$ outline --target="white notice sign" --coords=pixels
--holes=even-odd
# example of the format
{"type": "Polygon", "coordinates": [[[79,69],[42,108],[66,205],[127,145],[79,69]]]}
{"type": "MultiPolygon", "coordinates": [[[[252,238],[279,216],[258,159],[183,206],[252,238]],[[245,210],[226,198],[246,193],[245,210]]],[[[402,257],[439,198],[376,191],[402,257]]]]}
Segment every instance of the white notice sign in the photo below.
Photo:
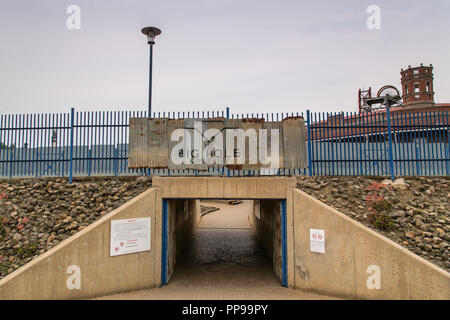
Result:
{"type": "Polygon", "coordinates": [[[147,218],[141,218],[118,220],[111,220],[110,256],[114,256],[145,251],[150,250],[151,238],[150,239],[151,223],[151,217],[147,218]]]}
{"type": "Polygon", "coordinates": [[[325,253],[325,237],[324,230],[318,229],[310,229],[310,251],[312,252],[325,253]]]}

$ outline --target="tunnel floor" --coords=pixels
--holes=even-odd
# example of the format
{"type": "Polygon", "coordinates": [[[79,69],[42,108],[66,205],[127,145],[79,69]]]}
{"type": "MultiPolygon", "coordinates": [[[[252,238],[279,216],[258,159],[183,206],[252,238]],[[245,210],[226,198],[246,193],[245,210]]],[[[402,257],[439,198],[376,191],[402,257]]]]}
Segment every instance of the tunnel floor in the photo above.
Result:
{"type": "Polygon", "coordinates": [[[271,261],[258,241],[249,224],[248,219],[249,200],[237,205],[229,205],[223,202],[211,202],[206,205],[220,208],[220,210],[204,215],[198,229],[189,245],[182,254],[177,262],[174,273],[166,287],[139,291],[105,297],[104,299],[202,299],[231,299],[254,299],[258,300],[271,299],[296,299],[300,300],[317,299],[331,299],[333,298],[282,287],[275,275],[271,261]]]}
{"type": "Polygon", "coordinates": [[[169,283],[187,287],[212,287],[223,288],[242,286],[240,287],[271,286],[280,286],[279,282],[276,278],[272,270],[272,264],[261,247],[258,243],[251,229],[201,229],[196,232],[189,248],[183,254],[177,264],[174,274],[169,283]]]}

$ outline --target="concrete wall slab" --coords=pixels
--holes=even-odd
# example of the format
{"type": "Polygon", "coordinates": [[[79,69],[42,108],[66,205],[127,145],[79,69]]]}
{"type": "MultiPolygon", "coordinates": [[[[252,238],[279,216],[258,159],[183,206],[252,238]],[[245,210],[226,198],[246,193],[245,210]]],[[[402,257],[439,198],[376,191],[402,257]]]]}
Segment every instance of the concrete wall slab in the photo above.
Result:
{"type": "Polygon", "coordinates": [[[156,239],[157,227],[160,222],[156,214],[156,189],[149,189],[73,236],[67,239],[54,248],[0,280],[0,299],[70,299],[89,298],[133,290],[151,288],[159,285],[159,280],[155,279],[156,251],[157,243],[156,239]],[[143,252],[112,257],[110,255],[110,220],[136,218],[151,217],[151,250],[143,252]],[[80,288],[69,289],[67,285],[68,279],[77,273],[78,269],[80,277],[80,288]]]}
{"type": "Polygon", "coordinates": [[[295,284],[296,288],[324,294],[360,299],[450,299],[450,274],[404,248],[394,242],[303,192],[299,190],[294,190],[294,226],[295,284]],[[325,254],[310,251],[309,228],[325,230],[325,254]]]}
{"type": "Polygon", "coordinates": [[[285,199],[289,188],[295,188],[297,183],[295,177],[249,177],[242,178],[204,177],[160,177],[154,176],[152,182],[153,186],[163,189],[163,198],[196,199],[206,198],[221,199],[285,199]]]}

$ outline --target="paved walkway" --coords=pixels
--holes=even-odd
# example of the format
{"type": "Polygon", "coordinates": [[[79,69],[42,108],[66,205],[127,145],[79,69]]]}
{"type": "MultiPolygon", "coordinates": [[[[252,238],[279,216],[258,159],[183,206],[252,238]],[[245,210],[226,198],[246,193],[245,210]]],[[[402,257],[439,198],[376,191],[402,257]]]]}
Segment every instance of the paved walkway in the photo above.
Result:
{"type": "Polygon", "coordinates": [[[240,204],[236,205],[231,205],[227,204],[227,201],[212,201],[202,201],[201,204],[203,205],[220,208],[220,210],[209,213],[203,216],[199,226],[200,229],[205,228],[219,228],[226,229],[243,228],[250,229],[251,227],[248,220],[248,215],[250,208],[250,201],[244,201],[240,204]]]}
{"type": "Polygon", "coordinates": [[[105,297],[102,299],[204,299],[253,299],[257,300],[272,299],[288,300],[331,299],[330,297],[307,293],[298,290],[283,288],[273,272],[272,264],[258,242],[248,222],[249,201],[236,205],[228,205],[222,202],[212,202],[204,203],[209,206],[220,207],[220,210],[205,215],[190,245],[183,254],[178,262],[173,276],[166,287],[139,291],[105,297]]]}

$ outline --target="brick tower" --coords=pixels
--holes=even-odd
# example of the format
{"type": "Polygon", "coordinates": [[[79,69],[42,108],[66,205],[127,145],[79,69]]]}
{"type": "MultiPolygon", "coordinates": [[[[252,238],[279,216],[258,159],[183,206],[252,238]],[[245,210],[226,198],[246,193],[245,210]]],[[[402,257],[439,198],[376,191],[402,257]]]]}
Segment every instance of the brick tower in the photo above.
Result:
{"type": "Polygon", "coordinates": [[[433,66],[424,66],[421,63],[419,67],[413,67],[409,66],[406,70],[401,69],[401,80],[402,88],[403,108],[409,108],[407,109],[430,107],[434,106],[433,76],[433,66]]]}

